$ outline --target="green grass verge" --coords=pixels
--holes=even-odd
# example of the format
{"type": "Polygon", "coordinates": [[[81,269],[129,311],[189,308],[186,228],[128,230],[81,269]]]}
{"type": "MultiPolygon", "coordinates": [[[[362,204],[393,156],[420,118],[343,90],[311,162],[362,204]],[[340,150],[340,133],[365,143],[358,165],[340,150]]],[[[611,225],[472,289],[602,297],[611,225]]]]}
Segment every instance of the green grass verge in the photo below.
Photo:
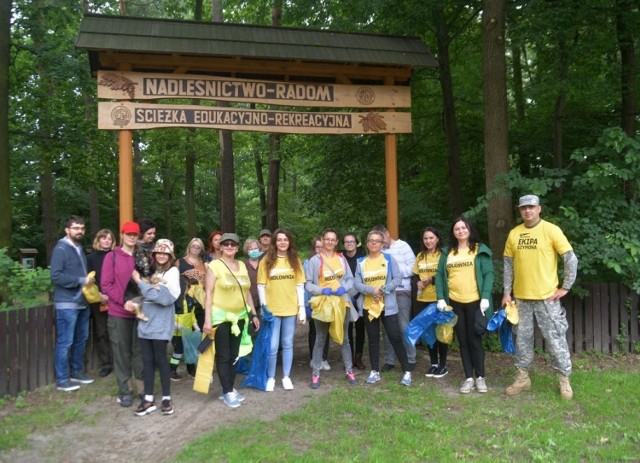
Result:
{"type": "Polygon", "coordinates": [[[391,381],[351,388],[338,388],[296,412],[272,421],[249,420],[239,425],[202,436],[184,448],[177,458],[180,462],[211,461],[285,461],[291,459],[309,461],[460,461],[637,461],[640,456],[640,401],[637,371],[575,371],[572,380],[575,396],[573,401],[564,401],[559,397],[556,376],[549,373],[532,374],[533,390],[516,397],[506,397],[500,385],[483,396],[475,392],[462,397],[451,385],[416,374],[411,388],[407,389],[391,381]]]}

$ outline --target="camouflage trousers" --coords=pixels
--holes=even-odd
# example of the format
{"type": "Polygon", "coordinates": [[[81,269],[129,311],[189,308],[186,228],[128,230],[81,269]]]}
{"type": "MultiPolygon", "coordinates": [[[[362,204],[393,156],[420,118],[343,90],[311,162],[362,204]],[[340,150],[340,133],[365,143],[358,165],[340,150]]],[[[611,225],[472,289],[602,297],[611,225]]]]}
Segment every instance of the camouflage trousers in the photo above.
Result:
{"type": "Polygon", "coordinates": [[[519,315],[519,324],[513,329],[516,336],[516,355],[515,366],[521,369],[528,370],[534,358],[534,315],[546,344],[546,350],[552,355],[552,366],[562,374],[566,376],[570,375],[572,366],[570,357],[570,353],[566,337],[566,333],[568,329],[568,323],[566,317],[566,312],[559,301],[550,302],[545,300],[528,300],[516,299],[519,315]]]}

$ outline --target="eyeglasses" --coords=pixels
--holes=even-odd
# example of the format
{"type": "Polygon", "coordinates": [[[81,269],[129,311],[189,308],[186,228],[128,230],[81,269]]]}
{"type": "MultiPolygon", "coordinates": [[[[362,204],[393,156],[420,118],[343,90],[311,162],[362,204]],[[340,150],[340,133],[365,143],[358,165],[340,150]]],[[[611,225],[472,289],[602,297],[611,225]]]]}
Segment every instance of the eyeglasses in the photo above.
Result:
{"type": "Polygon", "coordinates": [[[237,243],[229,241],[221,243],[222,248],[223,247],[237,247],[238,245],[237,243]]]}
{"type": "Polygon", "coordinates": [[[85,230],[86,227],[84,226],[70,226],[72,227],[67,227],[72,230],[81,231],[85,230]]]}
{"type": "Polygon", "coordinates": [[[344,243],[345,245],[356,244],[356,241],[344,241],[344,243]]]}
{"type": "Polygon", "coordinates": [[[191,245],[190,248],[193,249],[202,249],[200,245],[191,245]]]}
{"type": "Polygon", "coordinates": [[[381,240],[372,239],[368,239],[367,242],[367,243],[374,244],[380,244],[384,242],[381,240]]]}

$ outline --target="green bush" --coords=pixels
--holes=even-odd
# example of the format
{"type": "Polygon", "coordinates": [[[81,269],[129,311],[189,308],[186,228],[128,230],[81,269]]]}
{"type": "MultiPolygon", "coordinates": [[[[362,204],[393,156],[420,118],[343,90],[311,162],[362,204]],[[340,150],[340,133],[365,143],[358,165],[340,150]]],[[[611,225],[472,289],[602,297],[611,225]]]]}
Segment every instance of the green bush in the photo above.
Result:
{"type": "Polygon", "coordinates": [[[44,269],[39,267],[35,269],[27,269],[10,257],[7,248],[2,248],[0,251],[0,310],[7,310],[14,308],[33,307],[47,302],[52,286],[49,269],[44,269]]]}

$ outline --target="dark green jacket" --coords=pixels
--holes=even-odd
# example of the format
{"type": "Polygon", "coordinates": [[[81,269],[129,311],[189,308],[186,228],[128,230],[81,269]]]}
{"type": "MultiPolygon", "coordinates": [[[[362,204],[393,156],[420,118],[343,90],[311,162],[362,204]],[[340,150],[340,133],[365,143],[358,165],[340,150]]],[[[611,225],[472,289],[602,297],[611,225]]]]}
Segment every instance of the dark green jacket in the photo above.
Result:
{"type": "MultiPolygon", "coordinates": [[[[489,302],[489,308],[486,315],[489,320],[493,315],[493,302],[492,291],[494,279],[494,274],[492,256],[492,251],[485,245],[479,242],[477,249],[474,265],[478,290],[481,299],[487,299],[489,302]]],[[[445,246],[442,251],[436,274],[436,282],[435,280],[437,299],[444,299],[449,305],[449,298],[448,277],[446,265],[450,248],[445,246]]]]}

